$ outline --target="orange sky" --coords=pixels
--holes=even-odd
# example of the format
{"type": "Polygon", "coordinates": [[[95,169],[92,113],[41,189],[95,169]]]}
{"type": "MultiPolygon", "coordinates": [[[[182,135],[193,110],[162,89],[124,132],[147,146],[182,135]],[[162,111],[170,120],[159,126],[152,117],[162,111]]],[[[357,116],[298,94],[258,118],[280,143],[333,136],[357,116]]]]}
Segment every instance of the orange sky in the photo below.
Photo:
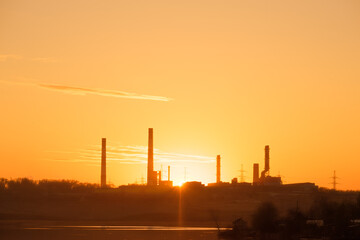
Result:
{"type": "Polygon", "coordinates": [[[215,181],[215,160],[217,153],[222,155],[222,180],[227,181],[238,175],[242,163],[248,182],[252,177],[252,164],[257,161],[263,169],[264,145],[270,145],[270,171],[272,175],[282,175],[285,183],[310,181],[329,188],[333,171],[337,171],[341,189],[360,189],[360,124],[360,1],[262,1],[133,1],[79,1],[23,1],[9,0],[0,2],[0,177],[12,178],[21,177],[60,179],[64,178],[93,182],[100,182],[100,145],[102,137],[106,137],[111,151],[108,166],[108,181],[116,185],[132,183],[146,177],[145,149],[147,142],[147,128],[154,127],[154,144],[157,151],[155,168],[172,166],[172,178],[177,183],[183,181],[186,167],[186,180],[198,180],[206,183],[215,181]]]}

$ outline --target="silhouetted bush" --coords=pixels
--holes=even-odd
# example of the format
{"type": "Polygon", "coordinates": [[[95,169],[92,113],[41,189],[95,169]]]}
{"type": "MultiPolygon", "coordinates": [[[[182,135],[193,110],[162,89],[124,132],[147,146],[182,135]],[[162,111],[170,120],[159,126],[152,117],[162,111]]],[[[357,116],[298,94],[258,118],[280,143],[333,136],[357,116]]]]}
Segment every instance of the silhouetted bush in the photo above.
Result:
{"type": "Polygon", "coordinates": [[[306,227],[306,222],[307,218],[306,217],[302,212],[297,209],[293,210],[289,210],[285,218],[284,219],[284,235],[285,235],[287,239],[291,239],[293,236],[297,236],[304,232],[304,231],[306,227]]]}
{"type": "Polygon", "coordinates": [[[6,190],[7,184],[7,179],[3,178],[0,178],[0,192],[4,192],[6,190]]]}
{"type": "Polygon", "coordinates": [[[259,208],[256,211],[253,216],[252,223],[254,230],[255,230],[260,233],[261,237],[265,239],[269,238],[269,234],[274,233],[277,231],[278,227],[278,211],[272,202],[266,202],[262,204],[261,204],[259,208]]]}

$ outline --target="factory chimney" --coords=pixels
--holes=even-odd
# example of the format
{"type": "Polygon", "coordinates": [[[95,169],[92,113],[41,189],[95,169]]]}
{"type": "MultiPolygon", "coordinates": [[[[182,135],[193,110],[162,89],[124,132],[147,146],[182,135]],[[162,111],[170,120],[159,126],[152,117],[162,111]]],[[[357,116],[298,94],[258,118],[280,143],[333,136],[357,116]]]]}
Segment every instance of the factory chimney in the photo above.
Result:
{"type": "Polygon", "coordinates": [[[153,128],[149,128],[148,131],[148,155],[147,178],[147,185],[156,185],[156,172],[154,177],[153,164],[153,128]],[[155,178],[155,182],[154,180],[155,178]]]}
{"type": "Polygon", "coordinates": [[[101,187],[104,188],[106,187],[106,138],[102,138],[102,142],[101,159],[101,187]]]}
{"type": "Polygon", "coordinates": [[[254,163],[253,166],[253,185],[254,185],[259,182],[259,165],[258,163],[254,163]]]}
{"type": "Polygon", "coordinates": [[[217,155],[217,163],[216,167],[217,167],[216,179],[216,183],[220,183],[221,182],[220,175],[220,158],[221,160],[220,155],[217,155]]]}
{"type": "Polygon", "coordinates": [[[269,161],[270,159],[269,150],[270,152],[269,145],[266,145],[265,148],[265,171],[267,171],[267,173],[270,169],[269,161]]]}
{"type": "Polygon", "coordinates": [[[170,181],[170,166],[168,166],[168,181],[170,181]]]}
{"type": "Polygon", "coordinates": [[[263,178],[267,175],[269,175],[270,166],[269,161],[270,159],[269,150],[270,152],[269,145],[266,145],[265,148],[265,165],[264,169],[261,173],[261,178],[263,178]]]}
{"type": "Polygon", "coordinates": [[[162,181],[162,171],[158,171],[158,183],[156,184],[160,185],[162,181]]]}

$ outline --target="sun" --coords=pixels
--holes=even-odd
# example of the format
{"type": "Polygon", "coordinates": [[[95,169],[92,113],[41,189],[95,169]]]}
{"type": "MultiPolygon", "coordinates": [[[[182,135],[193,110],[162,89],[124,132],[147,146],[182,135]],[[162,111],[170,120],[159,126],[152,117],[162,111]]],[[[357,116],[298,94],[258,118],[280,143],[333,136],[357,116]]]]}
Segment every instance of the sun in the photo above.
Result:
{"type": "Polygon", "coordinates": [[[185,182],[186,181],[180,181],[182,180],[178,181],[174,181],[173,183],[173,186],[177,186],[181,187],[185,182]]]}

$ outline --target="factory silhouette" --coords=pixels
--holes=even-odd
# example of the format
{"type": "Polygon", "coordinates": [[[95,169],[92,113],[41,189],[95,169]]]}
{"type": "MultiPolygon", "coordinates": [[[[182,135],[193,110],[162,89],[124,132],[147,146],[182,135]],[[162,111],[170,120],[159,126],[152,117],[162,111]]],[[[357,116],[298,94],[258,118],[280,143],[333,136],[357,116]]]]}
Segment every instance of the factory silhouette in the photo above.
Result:
{"type": "MultiPolygon", "coordinates": [[[[319,188],[313,183],[306,182],[306,183],[285,184],[284,185],[280,176],[275,177],[270,175],[270,149],[269,145],[266,145],[264,151],[265,155],[264,159],[265,161],[264,168],[259,175],[259,163],[253,163],[253,179],[252,183],[245,182],[241,181],[240,183],[236,177],[231,180],[231,183],[221,181],[221,156],[217,154],[216,161],[216,183],[208,183],[208,187],[224,187],[228,186],[249,187],[262,187],[277,188],[282,187],[290,189],[307,190],[314,190],[319,188]]],[[[170,166],[168,166],[168,172],[167,180],[162,180],[162,171],[154,171],[154,145],[153,140],[154,136],[153,132],[153,128],[148,128],[148,154],[147,163],[147,181],[146,185],[149,187],[173,187],[173,181],[171,181],[170,172],[170,166]]],[[[101,157],[101,187],[104,188],[108,187],[106,181],[106,138],[102,138],[101,157]]],[[[192,181],[183,183],[183,187],[204,187],[205,185],[197,181],[192,181]]]]}

